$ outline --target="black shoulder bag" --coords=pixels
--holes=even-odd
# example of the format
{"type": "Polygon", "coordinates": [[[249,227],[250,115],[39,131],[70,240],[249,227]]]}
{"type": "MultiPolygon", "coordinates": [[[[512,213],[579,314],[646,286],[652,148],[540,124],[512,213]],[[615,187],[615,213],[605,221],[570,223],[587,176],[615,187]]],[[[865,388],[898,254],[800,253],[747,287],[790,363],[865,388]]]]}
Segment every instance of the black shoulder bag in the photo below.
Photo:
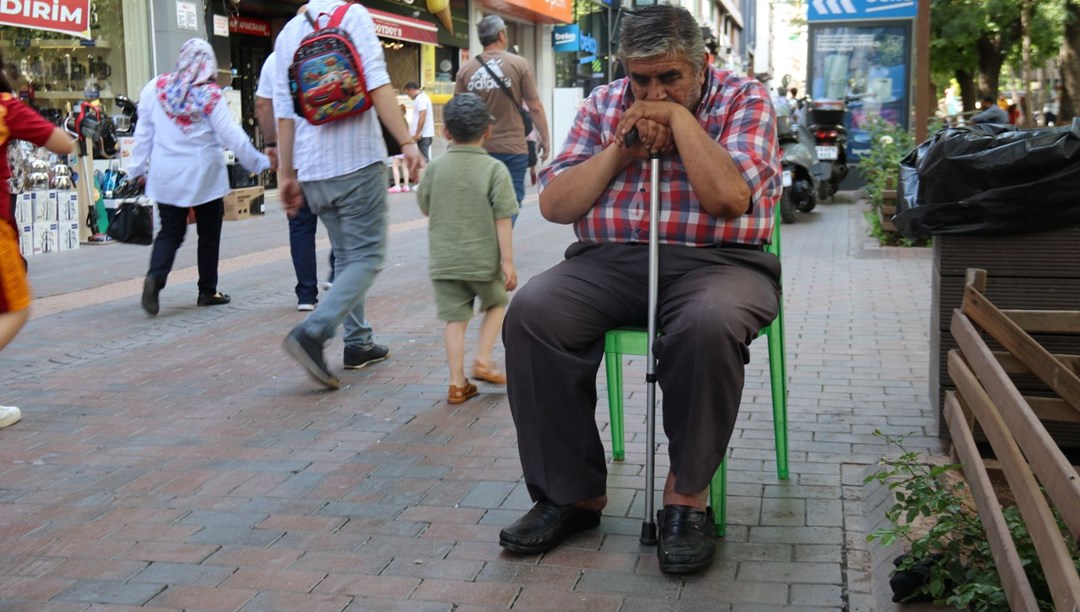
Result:
{"type": "Polygon", "coordinates": [[[513,102],[521,117],[524,125],[524,134],[526,137],[532,132],[533,128],[532,122],[530,114],[522,108],[522,103],[518,103],[515,99],[511,91],[506,85],[483,60],[480,56],[477,56],[477,60],[492,77],[494,81],[498,84],[505,95],[513,102]]]}

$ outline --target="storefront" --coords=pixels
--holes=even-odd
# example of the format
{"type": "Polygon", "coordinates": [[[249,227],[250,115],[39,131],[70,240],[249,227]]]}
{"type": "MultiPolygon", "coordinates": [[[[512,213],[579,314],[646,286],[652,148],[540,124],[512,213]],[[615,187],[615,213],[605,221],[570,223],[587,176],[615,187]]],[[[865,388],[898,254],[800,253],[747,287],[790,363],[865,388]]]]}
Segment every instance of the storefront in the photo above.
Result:
{"type": "Polygon", "coordinates": [[[6,71],[21,98],[35,107],[56,124],[68,114],[67,107],[85,99],[100,99],[107,113],[117,112],[111,105],[116,95],[122,94],[134,98],[150,76],[148,53],[150,44],[145,25],[147,21],[146,3],[138,0],[67,0],[52,2],[33,2],[29,0],[8,0],[0,3],[0,47],[3,53],[6,71]]]}

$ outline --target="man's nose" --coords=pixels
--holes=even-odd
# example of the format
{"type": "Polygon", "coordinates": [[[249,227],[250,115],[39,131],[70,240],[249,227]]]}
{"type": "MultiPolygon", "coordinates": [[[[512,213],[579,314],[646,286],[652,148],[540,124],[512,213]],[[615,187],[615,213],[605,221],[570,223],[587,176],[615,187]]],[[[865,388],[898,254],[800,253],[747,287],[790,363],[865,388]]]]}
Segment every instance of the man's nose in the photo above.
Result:
{"type": "Polygon", "coordinates": [[[646,99],[650,101],[664,101],[667,97],[667,93],[665,88],[659,83],[654,82],[649,84],[647,92],[646,99]]]}

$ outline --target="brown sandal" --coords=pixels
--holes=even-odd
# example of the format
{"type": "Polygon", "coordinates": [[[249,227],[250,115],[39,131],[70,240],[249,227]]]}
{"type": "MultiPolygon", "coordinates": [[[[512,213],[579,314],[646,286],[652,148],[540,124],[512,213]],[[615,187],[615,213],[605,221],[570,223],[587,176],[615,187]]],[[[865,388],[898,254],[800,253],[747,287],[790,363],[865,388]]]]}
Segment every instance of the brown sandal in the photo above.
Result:
{"type": "Polygon", "coordinates": [[[493,364],[480,361],[474,361],[474,368],[473,373],[474,379],[484,381],[492,384],[501,385],[506,384],[506,375],[493,364]]]}
{"type": "Polygon", "coordinates": [[[478,395],[478,388],[466,379],[465,385],[460,387],[452,384],[449,387],[447,402],[450,404],[460,404],[478,395]]]}

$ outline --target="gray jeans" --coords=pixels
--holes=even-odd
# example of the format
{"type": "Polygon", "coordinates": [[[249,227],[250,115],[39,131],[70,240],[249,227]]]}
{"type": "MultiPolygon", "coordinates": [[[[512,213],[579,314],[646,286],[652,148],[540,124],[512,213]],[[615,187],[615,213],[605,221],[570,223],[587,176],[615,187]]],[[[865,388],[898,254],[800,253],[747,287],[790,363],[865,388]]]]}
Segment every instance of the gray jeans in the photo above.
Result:
{"type": "Polygon", "coordinates": [[[332,287],[301,325],[301,329],[309,336],[324,341],[333,337],[339,325],[344,324],[346,346],[362,349],[370,348],[374,343],[372,328],[365,319],[364,309],[366,294],[385,260],[388,219],[384,165],[377,162],[347,175],[324,180],[303,182],[301,186],[309,207],[325,225],[335,258],[335,275],[332,287]]]}

